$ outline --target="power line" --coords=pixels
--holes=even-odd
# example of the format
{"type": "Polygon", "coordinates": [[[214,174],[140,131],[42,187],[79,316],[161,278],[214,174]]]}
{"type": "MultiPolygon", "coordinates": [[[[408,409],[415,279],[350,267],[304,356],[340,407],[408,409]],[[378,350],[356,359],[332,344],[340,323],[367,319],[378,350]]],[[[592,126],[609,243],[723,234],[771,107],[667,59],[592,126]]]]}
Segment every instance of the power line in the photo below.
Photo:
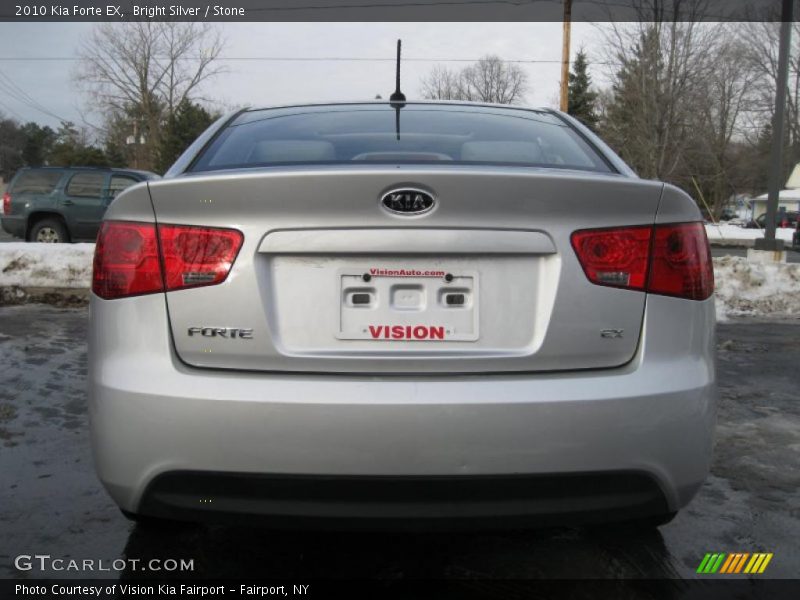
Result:
{"type": "MultiPolygon", "coordinates": [[[[261,56],[245,56],[241,57],[217,57],[216,61],[253,61],[276,62],[394,62],[396,58],[368,57],[303,57],[261,56]]],[[[0,56],[0,61],[15,62],[58,61],[79,61],[81,57],[18,57],[0,56]]],[[[473,63],[478,62],[480,58],[403,58],[403,62],[424,62],[431,63],[435,62],[450,63],[473,63]]],[[[562,60],[550,59],[502,59],[505,63],[526,64],[561,64],[562,60]]],[[[592,64],[602,65],[615,64],[607,61],[592,61],[592,64]]],[[[179,60],[199,60],[203,57],[180,57],[179,60]]]]}
{"type": "Polygon", "coordinates": [[[4,92],[6,95],[20,103],[41,113],[61,121],[66,121],[62,117],[49,110],[31,96],[20,87],[7,75],[2,71],[0,71],[0,91],[4,92]]]}
{"type": "Polygon", "coordinates": [[[24,120],[22,116],[3,102],[0,102],[0,107],[4,108],[10,113],[14,116],[21,121],[24,120]]]}

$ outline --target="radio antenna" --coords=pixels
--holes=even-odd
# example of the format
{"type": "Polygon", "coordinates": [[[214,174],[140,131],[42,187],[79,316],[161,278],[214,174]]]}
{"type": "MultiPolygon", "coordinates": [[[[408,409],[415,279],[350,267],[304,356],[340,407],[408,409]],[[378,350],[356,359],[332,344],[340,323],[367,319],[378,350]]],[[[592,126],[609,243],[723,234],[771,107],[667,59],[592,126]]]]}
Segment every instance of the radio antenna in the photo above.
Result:
{"type": "Polygon", "coordinates": [[[400,109],[405,106],[406,97],[402,92],[400,88],[400,77],[401,55],[401,46],[402,42],[398,38],[397,43],[396,76],[396,88],[390,97],[390,104],[395,109],[396,115],[396,136],[397,140],[400,140],[400,109]]]}
{"type": "Polygon", "coordinates": [[[390,97],[390,102],[394,104],[397,103],[405,103],[406,97],[401,91],[400,87],[401,47],[402,42],[398,38],[397,43],[396,74],[396,88],[394,92],[390,97]]]}

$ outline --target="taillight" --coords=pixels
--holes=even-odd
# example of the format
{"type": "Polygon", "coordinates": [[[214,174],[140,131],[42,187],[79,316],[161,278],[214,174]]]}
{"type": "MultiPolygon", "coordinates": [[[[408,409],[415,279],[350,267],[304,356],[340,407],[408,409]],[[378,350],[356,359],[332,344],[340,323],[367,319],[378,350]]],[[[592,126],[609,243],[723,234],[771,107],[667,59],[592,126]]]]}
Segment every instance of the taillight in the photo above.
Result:
{"type": "Polygon", "coordinates": [[[11,215],[11,196],[10,192],[6,191],[3,195],[2,202],[2,209],[4,215],[11,215]]]}
{"type": "Polygon", "coordinates": [[[103,299],[111,299],[163,291],[163,286],[156,234],[156,228],[154,224],[112,221],[103,223],[98,234],[94,257],[92,291],[103,299]]]}
{"type": "Polygon", "coordinates": [[[596,284],[640,290],[644,290],[647,278],[648,258],[652,227],[630,227],[611,229],[584,230],[573,233],[571,240],[576,253],[589,280],[596,284]]]}
{"type": "Polygon", "coordinates": [[[712,295],[714,288],[713,267],[705,228],[702,223],[685,223],[682,224],[659,225],[654,228],[655,234],[652,250],[651,263],[648,285],[648,292],[665,295],[669,295],[696,300],[704,300],[712,295]]]}
{"type": "Polygon", "coordinates": [[[167,291],[206,285],[214,285],[222,282],[226,279],[241,246],[244,237],[238,230],[171,225],[158,225],[166,274],[165,279],[167,291]]]}
{"type": "Polygon", "coordinates": [[[576,231],[572,235],[572,244],[588,279],[597,284],[703,301],[713,293],[713,270],[706,233],[702,223],[673,224],[576,231]]]}
{"type": "Polygon", "coordinates": [[[243,235],[235,230],[225,229],[153,224],[115,221],[104,222],[99,232],[95,249],[92,291],[105,300],[159,292],[166,290],[174,290],[220,283],[226,279],[241,246],[243,235]]]}

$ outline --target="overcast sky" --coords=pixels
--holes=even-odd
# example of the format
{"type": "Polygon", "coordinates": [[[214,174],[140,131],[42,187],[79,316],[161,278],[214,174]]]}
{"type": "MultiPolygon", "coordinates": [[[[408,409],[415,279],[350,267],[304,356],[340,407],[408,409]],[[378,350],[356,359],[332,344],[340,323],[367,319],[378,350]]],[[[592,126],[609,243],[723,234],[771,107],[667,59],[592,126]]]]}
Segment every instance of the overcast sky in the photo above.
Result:
{"type": "MultiPolygon", "coordinates": [[[[409,99],[419,98],[420,78],[441,59],[472,60],[486,54],[495,54],[507,60],[539,60],[552,62],[519,65],[530,75],[526,105],[556,107],[560,74],[562,23],[239,23],[218,25],[226,41],[224,53],[226,73],[217,77],[201,91],[220,108],[316,101],[373,99],[377,93],[386,98],[394,89],[394,65],[389,62],[320,61],[275,61],[233,60],[246,57],[333,57],[390,58],[394,56],[396,38],[403,38],[403,58],[427,60],[405,62],[402,67],[403,89],[409,99]]],[[[59,120],[12,97],[6,77],[51,114],[80,124],[101,122],[90,99],[82,95],[71,81],[77,50],[94,25],[87,23],[1,23],[0,28],[0,113],[24,122],[33,120],[57,128],[59,120]],[[62,60],[20,61],[12,58],[62,58],[62,60]]],[[[591,56],[597,56],[599,32],[592,24],[574,23],[573,28],[573,54],[583,45],[591,56]]],[[[464,62],[443,63],[459,68],[464,62]]],[[[601,75],[599,67],[593,72],[598,80],[601,75]]]]}

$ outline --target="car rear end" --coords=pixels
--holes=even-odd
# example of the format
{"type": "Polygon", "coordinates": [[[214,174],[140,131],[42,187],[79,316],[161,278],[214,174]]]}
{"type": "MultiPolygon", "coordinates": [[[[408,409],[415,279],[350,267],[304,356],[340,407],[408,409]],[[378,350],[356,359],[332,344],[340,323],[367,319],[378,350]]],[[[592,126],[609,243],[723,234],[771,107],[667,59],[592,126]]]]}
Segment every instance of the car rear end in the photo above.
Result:
{"type": "Polygon", "coordinates": [[[132,189],[112,203],[98,239],[91,306],[90,408],[97,473],[121,508],[141,515],[194,519],[220,515],[318,523],[478,521],[503,522],[665,517],[687,503],[708,473],[715,406],[713,277],[705,233],[695,203],[676,188],[636,178],[597,138],[568,118],[551,112],[452,104],[367,104],[245,111],[206,134],[166,179],[132,189]]]}
{"type": "Polygon", "coordinates": [[[11,180],[2,195],[2,203],[0,206],[0,223],[4,231],[15,237],[25,238],[26,215],[21,204],[13,201],[15,187],[20,178],[24,178],[29,171],[28,169],[21,169],[11,180]]]}

